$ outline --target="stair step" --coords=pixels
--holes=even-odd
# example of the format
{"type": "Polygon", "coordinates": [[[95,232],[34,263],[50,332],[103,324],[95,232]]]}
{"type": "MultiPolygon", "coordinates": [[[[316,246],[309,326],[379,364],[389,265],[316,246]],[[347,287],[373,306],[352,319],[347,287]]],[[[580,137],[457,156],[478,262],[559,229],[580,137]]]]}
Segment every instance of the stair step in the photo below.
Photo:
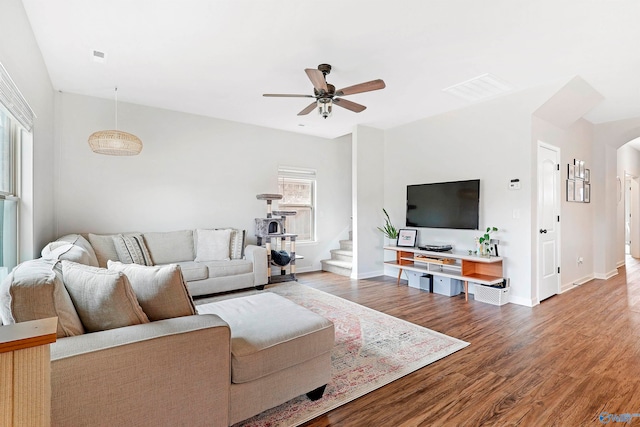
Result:
{"type": "Polygon", "coordinates": [[[339,241],[340,245],[340,249],[343,250],[347,250],[352,251],[353,249],[353,244],[352,240],[341,240],[339,241]]]}
{"type": "Polygon", "coordinates": [[[330,251],[332,260],[342,261],[349,262],[351,263],[353,258],[353,252],[349,250],[337,249],[335,249],[330,251]]]}
{"type": "Polygon", "coordinates": [[[351,274],[352,264],[351,262],[340,261],[336,260],[322,260],[321,262],[322,266],[322,270],[330,272],[344,276],[350,277],[351,274]]]}

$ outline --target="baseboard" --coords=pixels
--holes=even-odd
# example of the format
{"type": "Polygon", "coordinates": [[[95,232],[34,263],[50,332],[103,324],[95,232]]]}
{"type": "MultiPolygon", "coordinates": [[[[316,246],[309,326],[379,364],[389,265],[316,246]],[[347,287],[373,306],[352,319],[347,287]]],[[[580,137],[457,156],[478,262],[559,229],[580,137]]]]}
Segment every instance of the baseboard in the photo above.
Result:
{"type": "Polygon", "coordinates": [[[595,273],[594,274],[594,278],[596,279],[607,280],[617,275],[618,274],[618,270],[616,269],[614,270],[612,270],[605,274],[595,273]]]}
{"type": "Polygon", "coordinates": [[[578,286],[582,285],[594,279],[596,277],[592,274],[591,274],[578,279],[577,279],[570,283],[568,283],[561,285],[560,294],[570,290],[574,289],[578,286]]]}
{"type": "Polygon", "coordinates": [[[377,277],[384,276],[385,274],[383,270],[382,270],[371,272],[359,274],[354,278],[359,280],[362,279],[367,279],[377,277]]]}
{"type": "Polygon", "coordinates": [[[528,298],[524,298],[511,295],[509,299],[509,302],[513,304],[520,305],[528,307],[532,307],[539,304],[539,302],[533,300],[528,298]]]}
{"type": "Polygon", "coordinates": [[[618,261],[617,266],[617,268],[619,268],[625,265],[625,260],[621,260],[623,261],[618,261]]]}

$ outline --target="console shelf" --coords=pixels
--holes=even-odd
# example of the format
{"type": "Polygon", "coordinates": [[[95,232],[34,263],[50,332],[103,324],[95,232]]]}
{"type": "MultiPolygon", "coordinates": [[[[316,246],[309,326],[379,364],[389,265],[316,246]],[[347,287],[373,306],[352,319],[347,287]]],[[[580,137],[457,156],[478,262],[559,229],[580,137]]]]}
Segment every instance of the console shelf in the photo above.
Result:
{"type": "Polygon", "coordinates": [[[464,282],[465,294],[465,300],[468,300],[468,281],[485,285],[495,285],[504,282],[502,265],[503,257],[483,257],[453,252],[437,252],[405,247],[385,246],[385,250],[395,251],[397,260],[384,262],[385,264],[399,269],[397,284],[399,284],[401,274],[403,270],[426,273],[439,276],[457,279],[464,282]]]}

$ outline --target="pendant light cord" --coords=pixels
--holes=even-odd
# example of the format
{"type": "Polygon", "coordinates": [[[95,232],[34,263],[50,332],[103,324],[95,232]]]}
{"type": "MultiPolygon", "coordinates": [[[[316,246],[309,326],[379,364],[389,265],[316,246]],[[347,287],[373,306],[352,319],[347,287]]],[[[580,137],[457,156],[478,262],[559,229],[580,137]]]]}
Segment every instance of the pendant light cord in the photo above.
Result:
{"type": "Polygon", "coordinates": [[[118,130],[118,104],[117,91],[118,89],[116,85],[115,90],[115,130],[118,130]]]}

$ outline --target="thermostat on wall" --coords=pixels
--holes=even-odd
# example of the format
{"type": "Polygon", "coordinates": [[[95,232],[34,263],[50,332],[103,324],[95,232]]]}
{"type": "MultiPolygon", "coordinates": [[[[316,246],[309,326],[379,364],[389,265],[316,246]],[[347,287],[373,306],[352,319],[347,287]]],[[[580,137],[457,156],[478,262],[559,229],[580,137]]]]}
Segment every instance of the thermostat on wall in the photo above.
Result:
{"type": "Polygon", "coordinates": [[[509,184],[509,189],[512,190],[519,190],[521,187],[520,180],[518,179],[512,179],[509,184]]]}

